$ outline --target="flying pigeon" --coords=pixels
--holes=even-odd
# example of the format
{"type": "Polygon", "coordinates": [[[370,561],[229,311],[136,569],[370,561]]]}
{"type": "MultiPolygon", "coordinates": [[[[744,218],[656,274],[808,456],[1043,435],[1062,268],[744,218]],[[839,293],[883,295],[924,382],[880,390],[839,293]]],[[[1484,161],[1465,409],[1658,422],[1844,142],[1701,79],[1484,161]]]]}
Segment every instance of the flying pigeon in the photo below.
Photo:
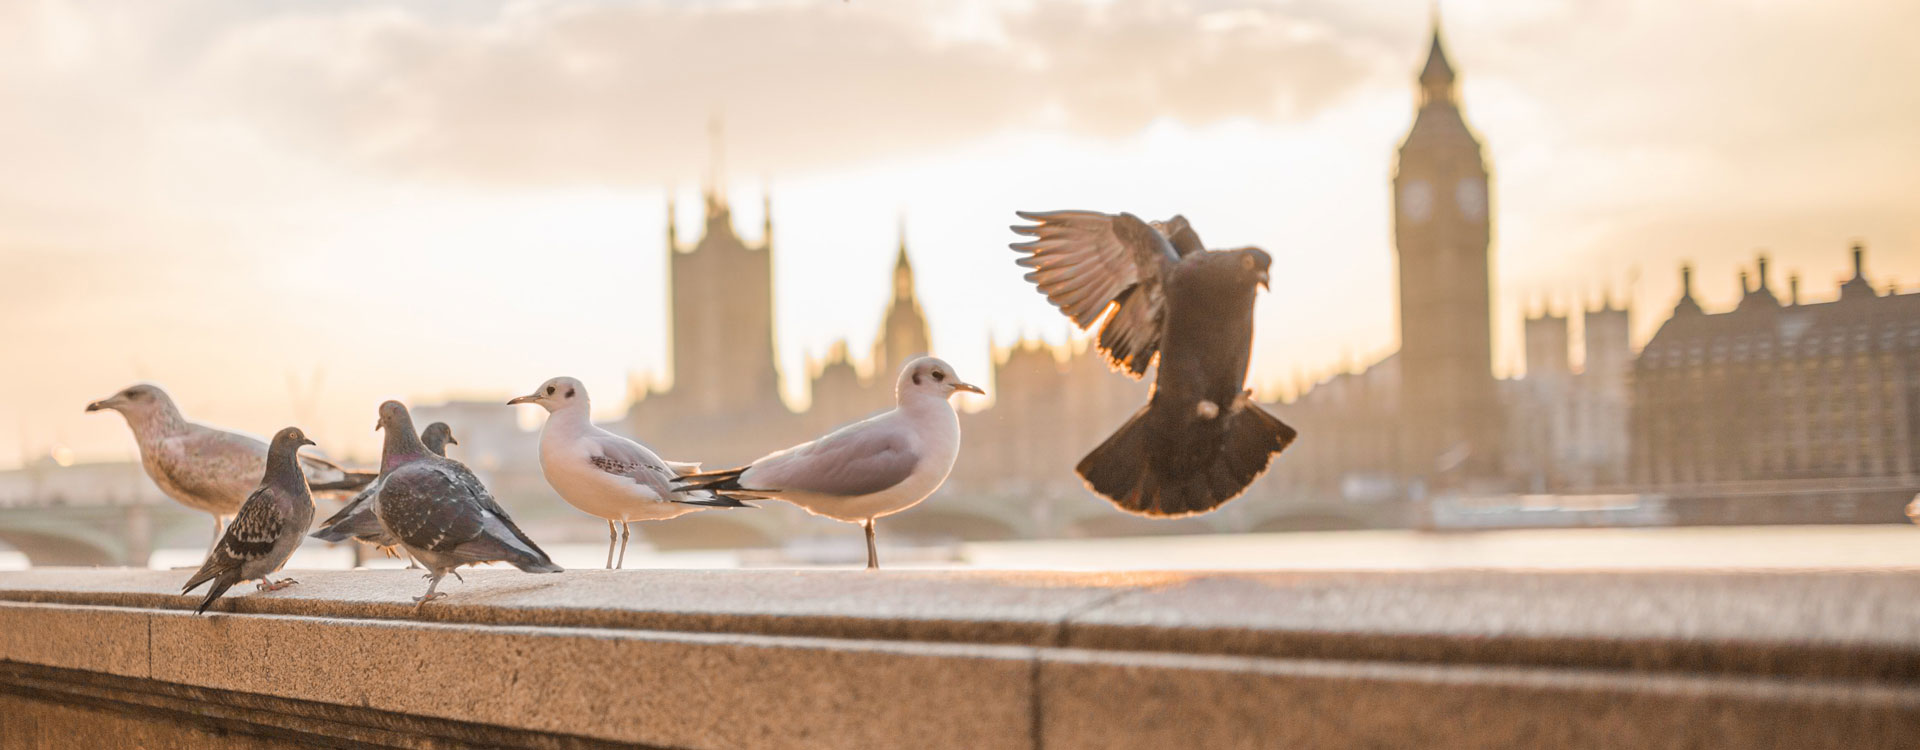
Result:
{"type": "MultiPolygon", "coordinates": [[[[188,508],[213,514],[215,523],[214,544],[219,542],[224,519],[237,514],[265,469],[269,445],[253,437],[187,421],[169,396],[160,387],[140,383],[86,406],[86,412],[113,410],[122,414],[135,436],[144,470],[165,494],[188,508]]],[[[299,465],[313,491],[355,490],[374,480],[375,474],[347,471],[322,457],[299,455],[299,465]]]]}
{"type": "Polygon", "coordinates": [[[1085,210],[1017,214],[1039,224],[1012,226],[1013,231],[1034,239],[1013,244],[1028,279],[1080,328],[1089,330],[1104,317],[1097,344],[1111,366],[1138,380],[1158,355],[1158,374],[1149,402],[1075,467],[1090,488],[1129,513],[1155,517],[1178,517],[1208,512],[1239,495],[1267,468],[1272,455],[1286,449],[1297,432],[1255,404],[1244,386],[1250,355],[1256,287],[1268,286],[1270,256],[1256,247],[1209,252],[1183,216],[1151,225],[1128,213],[1112,215],[1085,210]]]}
{"type": "Polygon", "coordinates": [[[233,585],[243,581],[260,579],[259,590],[278,590],[296,582],[290,578],[268,582],[267,577],[281,568],[299,545],[316,512],[309,486],[298,462],[298,449],[314,444],[298,427],[286,427],[273,437],[265,462],[264,476],[239,509],[233,523],[229,525],[197,573],[181,589],[184,595],[202,584],[212,582],[207,595],[195,611],[201,614],[233,585]]]}
{"type": "MultiPolygon", "coordinates": [[[[321,528],[309,535],[315,538],[336,543],[351,539],[377,547],[392,557],[399,542],[386,533],[374,512],[372,501],[384,479],[383,473],[357,494],[336,513],[322,522],[321,528]]],[[[427,451],[437,456],[445,457],[447,444],[457,445],[458,441],[453,437],[449,426],[443,422],[433,422],[421,432],[421,441],[427,451]]]]}
{"type": "Polygon", "coordinates": [[[678,481],[677,492],[723,492],[736,497],[775,499],[794,504],[812,514],[861,525],[865,529],[869,569],[878,568],[874,526],[877,518],[909,509],[929,496],[945,481],[957,458],[960,440],[959,420],[948,398],[959,391],[984,394],[982,388],[960,381],[949,364],[937,358],[921,357],[907,362],[896,381],[896,407],[807,443],[773,453],[736,469],[687,475],[678,481]]]}
{"type": "Polygon", "coordinates": [[[544,476],[558,494],[576,508],[607,521],[609,530],[608,569],[623,567],[631,521],[667,520],[708,507],[751,507],[737,499],[713,492],[674,493],[671,482],[700,470],[699,464],[667,461],[642,444],[597,427],[591,422],[589,397],[583,384],[573,377],[556,377],[545,382],[534,393],[509,400],[508,405],[534,403],[550,412],[540,437],[540,462],[544,476]],[[616,538],[619,546],[619,562],[613,557],[616,538]]]}
{"type": "Polygon", "coordinates": [[[429,589],[414,601],[421,604],[443,596],[435,592],[442,577],[462,565],[504,561],[528,573],[555,573],[563,571],[517,527],[469,468],[456,461],[431,454],[415,434],[408,410],[396,400],[381,404],[376,428],[386,431],[381,470],[385,480],[371,502],[383,529],[428,570],[429,589]]]}

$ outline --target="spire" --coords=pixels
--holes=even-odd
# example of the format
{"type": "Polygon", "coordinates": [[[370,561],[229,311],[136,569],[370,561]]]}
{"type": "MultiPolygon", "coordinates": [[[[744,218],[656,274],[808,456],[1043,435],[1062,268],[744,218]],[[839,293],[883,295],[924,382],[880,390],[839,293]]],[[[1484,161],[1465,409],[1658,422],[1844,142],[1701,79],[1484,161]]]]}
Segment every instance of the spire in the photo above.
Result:
{"type": "Polygon", "coordinates": [[[720,115],[716,112],[710,120],[709,129],[710,162],[706,193],[707,217],[711,219],[725,212],[724,169],[723,165],[724,149],[723,123],[720,115]]]}
{"type": "Polygon", "coordinates": [[[667,247],[670,252],[678,250],[675,202],[671,189],[669,191],[666,204],[667,232],[667,247]]]}
{"type": "Polygon", "coordinates": [[[1675,308],[1675,316],[1685,313],[1700,313],[1701,309],[1692,294],[1692,275],[1693,269],[1690,264],[1682,264],[1681,271],[1682,295],[1675,308]]]}
{"type": "Polygon", "coordinates": [[[1453,102],[1453,88],[1456,77],[1454,69],[1448,60],[1443,47],[1438,8],[1436,3],[1433,10],[1431,43],[1427,60],[1418,78],[1422,91],[1422,105],[1453,102]]]}
{"type": "Polygon", "coordinates": [[[907,250],[906,222],[903,214],[899,220],[898,250],[894,272],[894,297],[896,301],[911,300],[914,296],[913,272],[907,250]]]}
{"type": "Polygon", "coordinates": [[[1869,297],[1878,296],[1867,279],[1864,272],[1864,244],[1856,240],[1851,247],[1853,270],[1853,276],[1841,286],[1841,299],[1857,298],[1863,295],[1869,297]]]}

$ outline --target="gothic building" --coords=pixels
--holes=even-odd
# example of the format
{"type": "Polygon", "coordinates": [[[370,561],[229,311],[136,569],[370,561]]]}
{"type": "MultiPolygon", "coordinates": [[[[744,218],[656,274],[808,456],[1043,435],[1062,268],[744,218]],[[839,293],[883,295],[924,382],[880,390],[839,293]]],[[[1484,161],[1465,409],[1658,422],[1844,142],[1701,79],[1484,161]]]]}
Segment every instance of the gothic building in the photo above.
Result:
{"type": "Polygon", "coordinates": [[[1821,506],[1814,519],[1844,518],[1854,502],[1871,502],[1859,510],[1867,520],[1899,521],[1898,507],[1920,487],[1920,294],[1876,291],[1865,275],[1863,247],[1853,246],[1853,274],[1831,302],[1802,302],[1796,277],[1784,304],[1771,289],[1764,255],[1758,260],[1756,279],[1741,271],[1742,299],[1732,311],[1708,313],[1693,299],[1691,268],[1682,268],[1682,296],[1632,367],[1632,480],[1653,490],[1678,495],[1751,495],[1759,488],[1804,488],[1803,501],[1821,506]]]}
{"type": "Polygon", "coordinates": [[[1518,480],[1520,489],[1535,492],[1569,492],[1621,487],[1625,483],[1628,452],[1629,379],[1632,356],[1628,332],[1629,310],[1615,307],[1610,298],[1601,307],[1582,311],[1584,364],[1576,373],[1570,361],[1569,317],[1548,310],[1528,317],[1524,324],[1526,376],[1502,383],[1502,398],[1508,413],[1506,471],[1518,480]]]}
{"type": "Polygon", "coordinates": [[[1405,476],[1424,478],[1429,485],[1457,485],[1499,471],[1502,419],[1491,368],[1491,214],[1487,168],[1480,143],[1463,118],[1457,98],[1455,72],[1445,53],[1436,23],[1426,63],[1418,77],[1419,106],[1415,121],[1400,149],[1394,179],[1394,226],[1398,263],[1400,343],[1399,359],[1399,409],[1403,426],[1399,465],[1405,476]]]}

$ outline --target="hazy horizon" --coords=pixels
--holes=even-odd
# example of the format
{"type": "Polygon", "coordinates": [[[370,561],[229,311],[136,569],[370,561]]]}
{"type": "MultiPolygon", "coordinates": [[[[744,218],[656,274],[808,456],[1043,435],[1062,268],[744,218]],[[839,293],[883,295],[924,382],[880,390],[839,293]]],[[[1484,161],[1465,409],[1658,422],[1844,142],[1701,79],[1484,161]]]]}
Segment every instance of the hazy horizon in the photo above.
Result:
{"type": "MultiPolygon", "coordinates": [[[[335,456],[374,452],[373,407],[381,400],[503,399],[564,373],[584,379],[603,418],[623,411],[629,377],[667,378],[665,210],[674,198],[682,243],[697,240],[714,115],[724,120],[723,182],[741,235],[759,240],[765,194],[773,204],[777,352],[790,404],[805,406],[806,363],[843,339],[864,356],[879,325],[902,217],[936,351],[973,382],[990,381],[989,346],[1028,334],[1063,342],[1069,325],[1021,277],[1006,246],[1015,209],[1086,208],[1188,218],[1212,247],[1259,244],[1276,258],[1272,292],[1261,297],[1252,383],[1282,393],[1298,379],[1373,361],[1396,348],[1389,181],[1431,29],[1428,2],[838,2],[257,3],[228,0],[145,5],[46,0],[0,7],[0,161],[0,342],[11,355],[0,376],[0,466],[62,449],[78,460],[131,459],[136,451],[121,419],[80,409],[138,379],[166,385],[191,418],[263,434],[297,420],[335,456]]],[[[1518,370],[1520,316],[1545,299],[1563,311],[1608,295],[1633,304],[1636,345],[1672,308],[1681,262],[1695,264],[1695,293],[1709,310],[1730,308],[1758,250],[1769,252],[1776,293],[1798,272],[1803,300],[1831,299],[1859,239],[1876,285],[1920,283],[1920,89],[1907,78],[1920,67],[1920,6],[1888,0],[1801,7],[1762,2],[1441,4],[1443,38],[1492,170],[1497,373],[1518,370]]]]}

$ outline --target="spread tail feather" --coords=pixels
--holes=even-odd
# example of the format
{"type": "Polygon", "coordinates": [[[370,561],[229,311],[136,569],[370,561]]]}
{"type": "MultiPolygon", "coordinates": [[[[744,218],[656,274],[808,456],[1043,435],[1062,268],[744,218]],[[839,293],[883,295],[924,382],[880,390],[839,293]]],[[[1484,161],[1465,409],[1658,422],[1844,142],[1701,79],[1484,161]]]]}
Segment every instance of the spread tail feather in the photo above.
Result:
{"type": "Polygon", "coordinates": [[[1152,403],[1138,411],[1130,420],[1079,463],[1076,470],[1091,489],[1127,512],[1148,517],[1178,517],[1208,512],[1240,495],[1267,468],[1272,455],[1285,449],[1298,436],[1295,430],[1250,401],[1237,412],[1225,418],[1233,421],[1205,464],[1175,477],[1156,470],[1147,441],[1151,429],[1146,422],[1152,403]]]}
{"type": "Polygon", "coordinates": [[[757,508],[757,506],[744,502],[741,498],[719,492],[712,492],[710,497],[690,499],[674,499],[673,502],[689,505],[712,507],[757,508]]]}
{"type": "Polygon", "coordinates": [[[749,467],[744,466],[725,470],[689,474],[677,478],[672,488],[675,492],[745,490],[739,483],[739,478],[749,467]]]}

